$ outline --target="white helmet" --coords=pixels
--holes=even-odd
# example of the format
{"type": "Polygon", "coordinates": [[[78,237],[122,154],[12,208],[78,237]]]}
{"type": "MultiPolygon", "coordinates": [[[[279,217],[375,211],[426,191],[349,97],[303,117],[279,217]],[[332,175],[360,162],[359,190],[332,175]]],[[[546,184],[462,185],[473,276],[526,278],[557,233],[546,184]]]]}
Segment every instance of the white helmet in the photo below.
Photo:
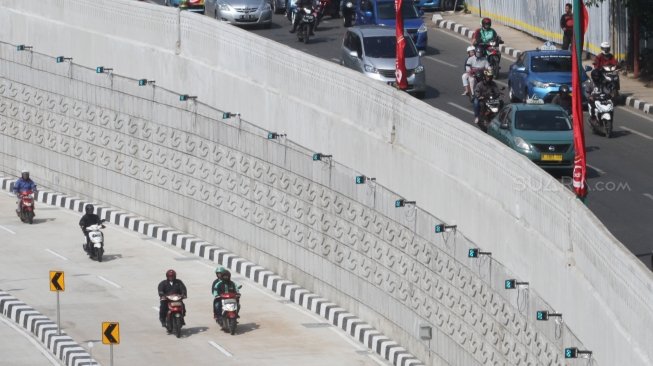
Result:
{"type": "Polygon", "coordinates": [[[470,46],[467,47],[466,51],[469,52],[473,52],[475,51],[475,47],[470,45],[470,46]]]}
{"type": "Polygon", "coordinates": [[[606,54],[610,52],[610,44],[606,41],[605,41],[600,44],[600,47],[602,51],[602,53],[606,54]]]}

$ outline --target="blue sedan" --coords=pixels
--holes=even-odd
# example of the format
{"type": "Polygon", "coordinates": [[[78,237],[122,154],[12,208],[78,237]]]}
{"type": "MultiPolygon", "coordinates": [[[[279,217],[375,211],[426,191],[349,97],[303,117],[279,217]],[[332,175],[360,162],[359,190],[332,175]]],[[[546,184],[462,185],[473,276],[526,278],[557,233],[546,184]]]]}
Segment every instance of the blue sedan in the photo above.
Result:
{"type": "MultiPolygon", "coordinates": [[[[508,77],[509,91],[509,97],[512,102],[520,102],[535,97],[549,103],[557,93],[560,86],[566,83],[571,89],[571,68],[572,64],[571,59],[571,52],[563,50],[532,50],[521,53],[516,62],[510,66],[508,77]]],[[[587,80],[587,76],[585,72],[581,72],[581,82],[587,80]]]]}
{"type": "MultiPolygon", "coordinates": [[[[355,0],[354,4],[356,15],[356,25],[362,25],[369,24],[386,26],[394,29],[396,16],[394,0],[355,0]]],[[[404,29],[411,37],[417,49],[422,53],[426,51],[428,40],[427,27],[421,17],[421,11],[419,13],[411,1],[404,1],[402,7],[402,13],[404,21],[404,29]]]]}

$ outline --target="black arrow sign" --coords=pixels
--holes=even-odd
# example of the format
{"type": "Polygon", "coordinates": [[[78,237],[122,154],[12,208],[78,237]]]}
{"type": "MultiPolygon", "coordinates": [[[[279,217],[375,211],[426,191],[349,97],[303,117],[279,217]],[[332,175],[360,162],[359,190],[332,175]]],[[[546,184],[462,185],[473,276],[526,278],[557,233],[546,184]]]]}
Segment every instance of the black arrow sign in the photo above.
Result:
{"type": "Polygon", "coordinates": [[[59,281],[59,279],[63,273],[61,272],[56,272],[52,278],[51,282],[54,287],[57,291],[62,291],[63,289],[60,284],[59,281]]]}
{"type": "Polygon", "coordinates": [[[116,323],[110,323],[107,327],[104,333],[104,335],[109,342],[110,343],[118,343],[118,342],[114,337],[112,334],[114,330],[118,324],[116,323]]]}

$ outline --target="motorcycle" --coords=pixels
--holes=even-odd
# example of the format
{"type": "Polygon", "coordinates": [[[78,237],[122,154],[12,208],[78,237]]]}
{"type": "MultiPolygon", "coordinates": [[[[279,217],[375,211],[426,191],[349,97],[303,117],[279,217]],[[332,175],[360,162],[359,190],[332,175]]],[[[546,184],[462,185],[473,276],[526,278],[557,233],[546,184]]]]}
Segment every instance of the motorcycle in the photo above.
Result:
{"type": "Polygon", "coordinates": [[[478,126],[483,132],[487,132],[488,127],[492,120],[503,106],[503,102],[501,98],[501,93],[497,93],[486,97],[478,97],[481,104],[481,108],[480,113],[478,126]]]}
{"type": "Polygon", "coordinates": [[[499,45],[505,42],[498,36],[497,36],[496,40],[488,43],[479,43],[478,46],[483,48],[487,58],[489,64],[493,69],[494,78],[497,78],[500,70],[501,53],[499,50],[499,45]]]}
{"type": "Polygon", "coordinates": [[[470,72],[468,72],[472,75],[473,79],[473,83],[471,79],[470,82],[470,89],[471,93],[467,95],[471,103],[473,103],[474,97],[474,91],[475,85],[477,85],[483,81],[484,75],[484,68],[471,68],[470,72]]]}
{"type": "Polygon", "coordinates": [[[170,295],[166,295],[168,310],[166,317],[166,329],[169,334],[173,334],[179,339],[181,335],[181,329],[184,323],[183,321],[184,315],[183,306],[183,296],[178,294],[172,294],[170,295]]]}
{"type": "Polygon", "coordinates": [[[589,122],[593,133],[597,133],[601,132],[605,137],[610,138],[613,130],[613,116],[614,106],[611,95],[605,93],[601,93],[595,95],[592,106],[592,101],[589,101],[588,106],[590,114],[589,122]]]}
{"type": "Polygon", "coordinates": [[[343,21],[344,23],[344,27],[351,27],[352,25],[355,21],[355,11],[353,1],[349,0],[346,0],[346,2],[342,10],[343,21]]]}
{"type": "Polygon", "coordinates": [[[35,215],[34,212],[34,195],[33,191],[29,190],[28,191],[20,192],[18,196],[20,203],[20,208],[17,212],[18,217],[20,218],[23,223],[33,224],[33,219],[35,215]]]}
{"type": "Polygon", "coordinates": [[[234,293],[230,292],[221,294],[217,299],[221,301],[222,307],[222,312],[216,321],[221,327],[222,331],[228,332],[232,335],[234,335],[236,331],[237,324],[238,310],[238,301],[240,297],[240,293],[234,293]]]}
{"type": "Polygon", "coordinates": [[[85,243],[83,246],[84,249],[88,254],[91,258],[96,258],[98,262],[102,262],[103,252],[104,254],[103,244],[104,246],[103,238],[103,234],[101,229],[105,228],[103,224],[106,220],[101,220],[100,224],[90,225],[84,229],[88,232],[88,236],[90,240],[90,243],[85,243]]]}
{"type": "Polygon", "coordinates": [[[297,37],[300,42],[308,43],[310,34],[312,32],[312,28],[315,18],[313,14],[312,9],[308,8],[303,8],[301,9],[297,9],[297,13],[299,13],[294,16],[301,16],[301,19],[297,29],[297,37]]]}
{"type": "Polygon", "coordinates": [[[607,90],[609,91],[610,96],[614,99],[619,96],[620,85],[619,70],[616,65],[606,65],[602,67],[601,76],[602,74],[602,82],[607,90]]]}
{"type": "Polygon", "coordinates": [[[314,5],[313,14],[315,19],[315,23],[313,27],[313,31],[317,31],[319,23],[321,22],[321,20],[324,16],[328,7],[330,6],[331,0],[318,0],[315,6],[314,5]]]}

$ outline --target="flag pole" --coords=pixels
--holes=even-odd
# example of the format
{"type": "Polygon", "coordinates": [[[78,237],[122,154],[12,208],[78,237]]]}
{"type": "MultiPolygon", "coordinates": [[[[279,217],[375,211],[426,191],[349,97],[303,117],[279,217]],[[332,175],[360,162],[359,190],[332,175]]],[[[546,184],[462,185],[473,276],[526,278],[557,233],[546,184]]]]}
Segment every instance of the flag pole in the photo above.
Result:
{"type": "Polygon", "coordinates": [[[572,59],[572,116],[574,136],[574,144],[575,152],[573,174],[573,187],[576,195],[584,204],[587,195],[586,176],[586,157],[582,103],[582,96],[581,73],[583,72],[582,63],[583,37],[588,24],[587,13],[582,0],[573,0],[573,26],[572,59]]]}

